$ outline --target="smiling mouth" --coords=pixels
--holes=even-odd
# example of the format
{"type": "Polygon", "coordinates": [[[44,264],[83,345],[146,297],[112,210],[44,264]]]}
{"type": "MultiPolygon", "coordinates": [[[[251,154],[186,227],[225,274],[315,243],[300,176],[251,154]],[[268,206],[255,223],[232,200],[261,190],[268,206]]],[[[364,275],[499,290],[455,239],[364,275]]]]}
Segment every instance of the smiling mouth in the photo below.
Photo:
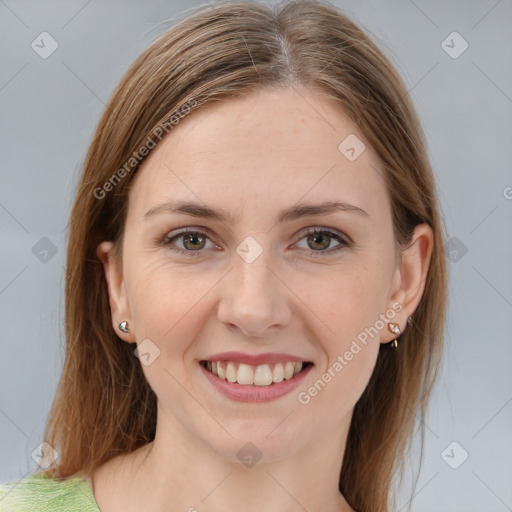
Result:
{"type": "Polygon", "coordinates": [[[279,383],[291,379],[314,364],[311,362],[291,362],[254,365],[229,361],[208,361],[204,360],[199,362],[206,370],[215,375],[220,379],[231,383],[264,387],[279,383]]]}

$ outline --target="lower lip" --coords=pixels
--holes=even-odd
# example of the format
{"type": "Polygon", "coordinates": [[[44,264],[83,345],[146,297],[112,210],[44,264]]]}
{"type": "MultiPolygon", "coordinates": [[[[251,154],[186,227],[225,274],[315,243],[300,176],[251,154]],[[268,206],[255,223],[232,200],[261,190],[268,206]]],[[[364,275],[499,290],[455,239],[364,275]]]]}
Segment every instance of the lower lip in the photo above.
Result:
{"type": "Polygon", "coordinates": [[[229,382],[220,378],[199,364],[205,376],[218,391],[231,400],[242,402],[266,402],[278,399],[296,389],[309,372],[313,366],[312,364],[290,379],[286,379],[279,383],[275,383],[268,386],[244,385],[229,382]]]}

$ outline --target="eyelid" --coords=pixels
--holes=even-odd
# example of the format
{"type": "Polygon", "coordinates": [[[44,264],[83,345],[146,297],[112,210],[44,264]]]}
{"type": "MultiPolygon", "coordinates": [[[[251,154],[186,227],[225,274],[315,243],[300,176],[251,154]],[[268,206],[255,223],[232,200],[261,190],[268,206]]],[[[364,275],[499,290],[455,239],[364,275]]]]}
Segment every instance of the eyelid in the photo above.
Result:
{"type": "Polygon", "coordinates": [[[188,226],[184,228],[179,228],[170,231],[165,234],[164,239],[171,239],[176,237],[180,235],[191,233],[197,233],[207,235],[211,239],[213,235],[211,231],[207,228],[203,226],[188,226]]]}
{"type": "Polygon", "coordinates": [[[343,232],[338,230],[334,228],[330,228],[325,226],[310,226],[305,228],[298,233],[299,240],[308,235],[317,233],[322,234],[332,235],[332,238],[338,238],[348,245],[354,244],[350,237],[343,232]]]}

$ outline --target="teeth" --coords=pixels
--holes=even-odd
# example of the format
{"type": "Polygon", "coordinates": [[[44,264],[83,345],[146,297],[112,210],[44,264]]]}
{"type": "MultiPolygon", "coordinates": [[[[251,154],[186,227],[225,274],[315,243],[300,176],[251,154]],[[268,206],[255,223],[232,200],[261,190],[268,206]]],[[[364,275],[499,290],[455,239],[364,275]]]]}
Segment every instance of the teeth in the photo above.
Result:
{"type": "Polygon", "coordinates": [[[284,380],[284,369],[282,364],[281,363],[277,363],[274,368],[273,375],[273,382],[277,382],[276,383],[280,382],[284,380]]]}
{"type": "Polygon", "coordinates": [[[250,385],[254,384],[254,374],[253,370],[251,366],[246,364],[240,364],[238,370],[237,375],[237,379],[236,379],[239,384],[250,385]]]}
{"type": "Polygon", "coordinates": [[[294,366],[295,366],[293,362],[288,362],[285,364],[284,371],[284,378],[288,380],[289,379],[293,377],[294,373],[294,366]]]}
{"type": "Polygon", "coordinates": [[[206,368],[218,377],[231,383],[236,383],[244,385],[269,386],[273,383],[278,383],[290,379],[299,373],[303,368],[303,362],[295,362],[277,363],[273,365],[265,364],[254,366],[242,363],[238,364],[233,362],[207,361],[206,368]]]}
{"type": "Polygon", "coordinates": [[[268,365],[264,364],[265,365],[260,365],[256,367],[254,374],[254,384],[258,386],[266,386],[270,385],[273,381],[273,374],[268,365]]]}
{"type": "Polygon", "coordinates": [[[226,379],[227,381],[232,383],[236,382],[237,378],[237,373],[234,362],[228,362],[226,369],[226,379]]]}

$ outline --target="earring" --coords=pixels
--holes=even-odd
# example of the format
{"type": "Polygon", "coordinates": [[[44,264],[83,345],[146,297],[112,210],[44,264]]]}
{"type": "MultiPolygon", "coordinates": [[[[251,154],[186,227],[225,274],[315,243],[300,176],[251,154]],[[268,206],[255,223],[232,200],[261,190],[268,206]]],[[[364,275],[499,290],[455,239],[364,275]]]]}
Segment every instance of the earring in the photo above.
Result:
{"type": "MultiPolygon", "coordinates": [[[[389,331],[398,336],[400,336],[401,332],[399,325],[395,323],[391,322],[390,321],[387,325],[389,331]]],[[[391,343],[391,347],[397,348],[398,344],[398,343],[397,339],[394,339],[391,343]]]]}
{"type": "Polygon", "coordinates": [[[120,331],[121,331],[124,333],[130,333],[130,329],[128,327],[128,322],[126,321],[122,321],[119,325],[118,327],[120,331]]]}

